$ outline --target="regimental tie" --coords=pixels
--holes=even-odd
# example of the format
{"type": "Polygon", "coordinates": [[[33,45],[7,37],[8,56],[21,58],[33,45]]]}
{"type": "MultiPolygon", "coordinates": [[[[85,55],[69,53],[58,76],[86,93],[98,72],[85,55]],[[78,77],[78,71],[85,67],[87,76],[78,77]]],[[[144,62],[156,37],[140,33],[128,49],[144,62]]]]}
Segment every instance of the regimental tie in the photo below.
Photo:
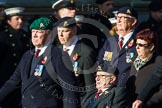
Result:
{"type": "Polygon", "coordinates": [[[120,50],[122,49],[123,45],[124,38],[122,37],[121,36],[118,42],[118,43],[120,50]]]}
{"type": "Polygon", "coordinates": [[[100,93],[102,93],[102,92],[101,88],[100,91],[99,89],[95,96],[95,99],[98,99],[100,93]]]}
{"type": "Polygon", "coordinates": [[[41,50],[39,49],[37,49],[35,53],[35,57],[37,58],[38,57],[41,50]]]}

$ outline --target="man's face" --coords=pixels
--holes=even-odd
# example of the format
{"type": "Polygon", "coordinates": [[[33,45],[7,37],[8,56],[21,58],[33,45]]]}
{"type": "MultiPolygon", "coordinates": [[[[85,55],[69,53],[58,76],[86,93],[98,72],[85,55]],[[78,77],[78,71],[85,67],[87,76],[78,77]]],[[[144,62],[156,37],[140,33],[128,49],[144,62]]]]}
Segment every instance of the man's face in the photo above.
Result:
{"type": "Polygon", "coordinates": [[[112,75],[106,72],[100,71],[99,70],[96,74],[96,80],[95,78],[96,82],[96,87],[99,91],[99,89],[103,89],[108,87],[111,85],[109,85],[111,78],[112,75]]]}
{"type": "Polygon", "coordinates": [[[11,19],[7,20],[7,22],[10,26],[16,30],[17,30],[21,29],[23,21],[22,18],[22,16],[12,16],[11,19]]]}
{"type": "Polygon", "coordinates": [[[76,34],[76,27],[68,28],[61,27],[57,27],[58,34],[58,38],[61,44],[66,45],[70,45],[74,38],[76,34]]]}
{"type": "Polygon", "coordinates": [[[40,30],[32,29],[32,42],[34,46],[38,48],[44,46],[45,43],[47,42],[48,36],[49,31],[47,30],[40,30]]]}
{"type": "Polygon", "coordinates": [[[60,18],[69,17],[75,17],[76,13],[76,10],[73,8],[69,8],[71,7],[67,8],[62,8],[58,11],[58,15],[60,18]]]}
{"type": "Polygon", "coordinates": [[[136,19],[126,14],[119,13],[117,16],[117,25],[116,23],[117,27],[117,32],[119,35],[123,35],[121,34],[125,35],[131,31],[132,31],[132,28],[133,30],[136,23],[136,19]]]}

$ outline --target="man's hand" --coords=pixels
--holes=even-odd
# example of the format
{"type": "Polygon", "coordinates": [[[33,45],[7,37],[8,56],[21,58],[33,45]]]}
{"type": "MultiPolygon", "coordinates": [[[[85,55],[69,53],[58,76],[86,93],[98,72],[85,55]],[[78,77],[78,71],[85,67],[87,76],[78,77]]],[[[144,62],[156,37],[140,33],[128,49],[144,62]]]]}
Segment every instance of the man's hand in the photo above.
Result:
{"type": "Polygon", "coordinates": [[[141,100],[137,100],[133,102],[132,107],[133,108],[142,108],[142,101],[141,100]]]}

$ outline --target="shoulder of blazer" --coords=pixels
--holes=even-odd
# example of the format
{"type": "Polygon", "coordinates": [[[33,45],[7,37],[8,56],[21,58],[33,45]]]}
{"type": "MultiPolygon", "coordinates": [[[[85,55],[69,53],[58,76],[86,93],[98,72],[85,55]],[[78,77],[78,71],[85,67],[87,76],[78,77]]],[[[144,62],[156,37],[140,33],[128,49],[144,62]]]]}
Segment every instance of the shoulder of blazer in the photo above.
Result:
{"type": "Polygon", "coordinates": [[[81,44],[85,46],[86,47],[88,47],[95,48],[95,47],[92,41],[86,38],[82,38],[78,40],[77,44],[81,44]]]}

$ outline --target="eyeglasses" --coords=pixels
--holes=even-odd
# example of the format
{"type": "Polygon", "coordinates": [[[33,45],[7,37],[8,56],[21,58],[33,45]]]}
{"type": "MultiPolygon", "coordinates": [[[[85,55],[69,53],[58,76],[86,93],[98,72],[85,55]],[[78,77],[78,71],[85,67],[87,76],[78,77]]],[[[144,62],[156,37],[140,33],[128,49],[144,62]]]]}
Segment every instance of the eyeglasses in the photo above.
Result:
{"type": "Polygon", "coordinates": [[[103,78],[103,79],[113,76],[111,75],[95,75],[96,78],[103,78]]]}
{"type": "Polygon", "coordinates": [[[77,8],[73,7],[65,7],[70,10],[75,10],[77,8]]]}
{"type": "Polygon", "coordinates": [[[130,19],[134,17],[122,16],[116,16],[116,19],[130,19]]]}
{"type": "Polygon", "coordinates": [[[147,47],[151,44],[146,44],[136,43],[136,47],[138,45],[140,47],[147,47]]]}

